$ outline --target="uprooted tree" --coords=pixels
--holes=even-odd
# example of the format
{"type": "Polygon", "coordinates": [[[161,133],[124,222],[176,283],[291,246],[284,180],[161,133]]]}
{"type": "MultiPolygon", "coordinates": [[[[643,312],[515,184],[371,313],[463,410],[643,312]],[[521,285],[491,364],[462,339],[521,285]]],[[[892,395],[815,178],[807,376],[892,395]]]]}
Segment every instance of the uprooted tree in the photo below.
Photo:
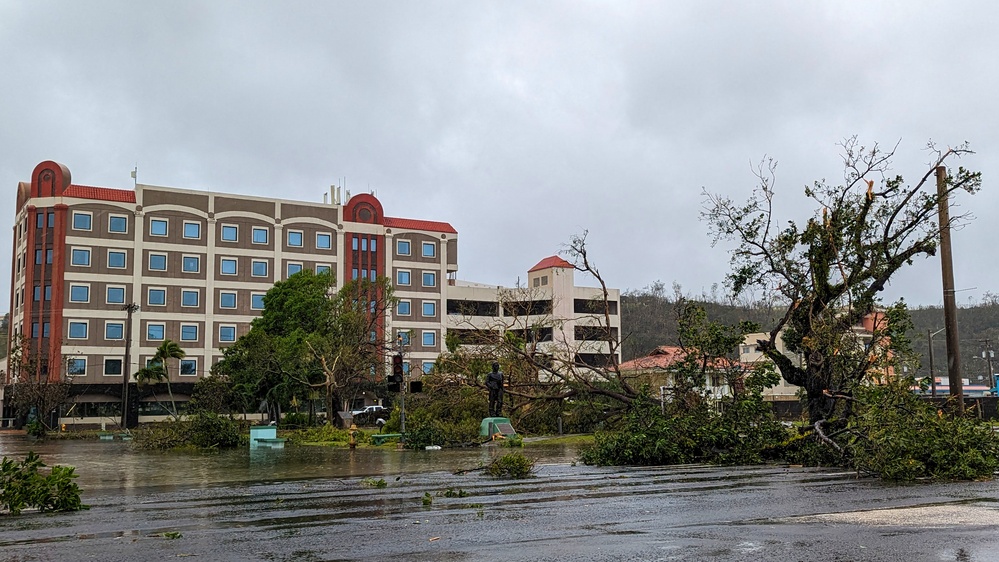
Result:
{"type": "MultiPolygon", "coordinates": [[[[707,205],[702,217],[707,221],[715,242],[732,240],[736,245],[731,254],[732,271],[727,278],[735,295],[754,290],[766,300],[786,303],[783,315],[769,331],[769,337],[758,342],[761,351],[776,364],[785,381],[805,389],[809,416],[818,429],[825,420],[849,418],[856,389],[874,372],[889,372],[906,345],[904,303],[883,309],[879,295],[895,274],[919,257],[934,256],[942,225],[936,222],[940,201],[959,190],[974,194],[981,185],[980,173],[961,168],[947,175],[942,197],[931,181],[937,168],[952,158],[971,153],[966,145],[941,151],[928,145],[934,160],[928,170],[915,184],[906,184],[901,175],[889,175],[895,150],[863,146],[853,137],[843,143],[844,181],[835,185],[820,180],[804,191],[817,207],[811,216],[802,222],[783,221],[775,214],[774,159],[766,160],[755,170],[759,183],[752,197],[744,204],[705,191],[707,205]],[[782,336],[788,352],[803,359],[800,363],[778,351],[777,338],[782,336]],[[867,319],[869,332],[862,336],[854,328],[867,319]]],[[[951,217],[949,227],[965,223],[969,216],[961,215],[951,217]]]]}

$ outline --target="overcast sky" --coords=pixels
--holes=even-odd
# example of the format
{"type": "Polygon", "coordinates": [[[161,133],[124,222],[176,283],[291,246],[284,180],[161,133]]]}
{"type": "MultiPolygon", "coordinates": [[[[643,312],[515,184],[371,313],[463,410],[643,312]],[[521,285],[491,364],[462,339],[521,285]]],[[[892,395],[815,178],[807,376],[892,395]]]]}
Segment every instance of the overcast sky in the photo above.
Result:
{"type": "MultiPolygon", "coordinates": [[[[977,219],[954,236],[955,276],[960,305],[999,290],[994,227],[998,224],[999,78],[999,4],[976,2],[578,2],[18,2],[0,0],[0,179],[9,196],[0,198],[0,227],[11,232],[17,181],[28,181],[35,164],[51,158],[68,166],[75,184],[129,188],[134,164],[140,183],[316,201],[343,177],[352,193],[374,190],[390,216],[447,221],[459,231],[459,279],[511,285],[536,262],[561,250],[570,237],[588,229],[591,257],[614,288],[640,289],[659,279],[696,295],[722,282],[729,266],[726,247],[714,247],[700,218],[702,188],[743,200],[753,192],[751,164],[768,155],[778,159],[778,197],[803,202],[803,187],[820,178],[842,178],[839,143],[855,134],[865,143],[900,144],[894,170],[916,180],[928,168],[927,140],[946,146],[968,141],[977,152],[959,164],[984,172],[982,193],[957,197],[958,211],[973,211],[977,219]]],[[[923,260],[894,281],[886,297],[904,296],[911,305],[941,303],[939,259],[923,260]]],[[[812,207],[789,203],[790,218],[804,218],[812,207]]],[[[10,266],[10,241],[0,245],[0,263],[10,266]]],[[[0,276],[0,294],[9,295],[9,274],[0,276]]]]}

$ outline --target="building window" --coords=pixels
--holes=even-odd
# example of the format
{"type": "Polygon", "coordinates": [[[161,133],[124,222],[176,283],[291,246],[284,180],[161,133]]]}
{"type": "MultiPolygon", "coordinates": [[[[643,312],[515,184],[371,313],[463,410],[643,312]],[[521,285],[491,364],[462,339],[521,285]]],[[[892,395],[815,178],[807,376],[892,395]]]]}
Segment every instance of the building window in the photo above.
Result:
{"type": "Polygon", "coordinates": [[[377,239],[373,238],[370,241],[370,251],[372,252],[376,252],[377,250],[377,239]]]}
{"type": "Polygon", "coordinates": [[[70,358],[67,362],[67,374],[70,376],[86,376],[86,358],[70,358]]]}
{"type": "Polygon", "coordinates": [[[180,362],[180,376],[197,376],[197,359],[182,359],[180,362]]]}
{"type": "Polygon", "coordinates": [[[424,301],[422,304],[422,317],[436,317],[436,303],[432,301],[424,301]]]}
{"type": "Polygon", "coordinates": [[[153,306],[165,306],[166,294],[166,290],[162,288],[149,288],[147,296],[147,304],[153,306]]]}
{"type": "Polygon", "coordinates": [[[105,339],[110,340],[124,340],[124,324],[119,322],[109,322],[105,324],[105,339]]]}
{"type": "Polygon", "coordinates": [[[264,294],[259,293],[251,294],[251,309],[256,310],[264,310],[264,294]]]}
{"type": "Polygon", "coordinates": [[[232,325],[222,325],[219,329],[219,342],[236,342],[236,327],[232,325]]]}
{"type": "Polygon", "coordinates": [[[411,302],[408,300],[401,300],[397,303],[396,310],[397,315],[402,316],[409,316],[411,313],[411,302]]]}
{"type": "Polygon", "coordinates": [[[51,301],[51,285],[45,285],[44,288],[44,300],[47,301],[51,301]]]}
{"type": "Polygon", "coordinates": [[[403,286],[409,286],[411,283],[410,274],[410,270],[397,270],[397,275],[396,284],[403,286]]]}
{"type": "Polygon", "coordinates": [[[40,228],[39,229],[44,227],[44,212],[38,212],[36,215],[36,228],[40,228]]]}
{"type": "Polygon", "coordinates": [[[411,245],[410,241],[406,240],[397,240],[397,255],[406,256],[411,255],[411,245]]]}
{"type": "Polygon", "coordinates": [[[432,331],[423,331],[422,334],[422,345],[425,347],[436,347],[436,332],[432,331]]]}
{"type": "Polygon", "coordinates": [[[81,212],[77,211],[73,213],[73,220],[72,222],[74,230],[91,231],[92,229],[92,214],[88,212],[81,212]]]}
{"type": "Polygon", "coordinates": [[[69,333],[68,337],[71,339],[86,339],[88,332],[88,323],[84,321],[71,321],[69,324],[69,333]]]}
{"type": "Polygon", "coordinates": [[[183,237],[187,239],[200,239],[200,232],[201,222],[187,222],[185,221],[183,225],[183,237]]]}
{"type": "Polygon", "coordinates": [[[108,286],[106,290],[106,300],[107,304],[125,304],[125,297],[126,291],[124,286],[108,286]]]}
{"type": "Polygon", "coordinates": [[[161,323],[148,323],[147,326],[147,335],[146,333],[147,340],[157,341],[161,341],[165,339],[165,325],[161,323]]]}
{"type": "Polygon", "coordinates": [[[75,266],[88,267],[90,266],[90,261],[91,253],[90,249],[73,248],[71,254],[71,264],[75,266]]]}
{"type": "Polygon", "coordinates": [[[126,268],[126,251],[121,251],[109,250],[107,256],[107,268],[122,269],[126,268]]]}
{"type": "Polygon", "coordinates": [[[428,258],[432,258],[436,257],[436,244],[429,242],[422,242],[422,256],[428,258]]]}
{"type": "Polygon", "coordinates": [[[42,336],[47,338],[48,336],[49,338],[50,328],[50,323],[48,322],[43,322],[42,329],[42,336]]]}
{"type": "Polygon", "coordinates": [[[252,243],[257,244],[268,244],[268,229],[260,227],[252,227],[252,243]]]}
{"type": "Polygon", "coordinates": [[[182,290],[182,299],[181,303],[182,307],[195,307],[199,306],[199,290],[182,290]]]}
{"type": "Polygon", "coordinates": [[[86,303],[89,302],[89,285],[70,285],[70,302],[86,303]]]}
{"type": "Polygon", "coordinates": [[[287,276],[289,277],[293,275],[302,271],[303,267],[301,263],[293,262],[287,264],[287,276]]]}
{"type": "Polygon", "coordinates": [[[164,237],[168,235],[168,219],[150,219],[150,236],[162,236],[164,237]]]}
{"type": "Polygon", "coordinates": [[[329,233],[317,233],[316,238],[316,249],[332,249],[332,235],[329,233]]]}
{"type": "Polygon", "coordinates": [[[359,270],[356,268],[352,268],[351,279],[354,280],[358,279],[359,274],[359,270]]]}
{"type": "Polygon", "coordinates": [[[233,258],[221,258],[220,273],[223,275],[237,275],[237,259],[233,258]]]}
{"type": "Polygon", "coordinates": [[[257,277],[264,277],[268,276],[268,262],[260,260],[253,260],[252,263],[251,272],[252,276],[257,277]]]}
{"type": "Polygon", "coordinates": [[[151,271],[167,271],[167,258],[166,254],[161,254],[149,253],[149,262],[148,269],[151,271]]]}
{"type": "Polygon", "coordinates": [[[121,359],[104,359],[104,376],[119,376],[122,374],[123,360],[121,359]]]}
{"type": "Polygon", "coordinates": [[[192,324],[182,324],[180,330],[180,337],[181,341],[197,341],[198,337],[198,325],[192,324]]]}
{"type": "Polygon", "coordinates": [[[235,225],[222,225],[221,230],[221,240],[228,242],[236,242],[238,239],[238,227],[235,225]]]}
{"type": "Polygon", "coordinates": [[[398,331],[397,334],[397,340],[400,344],[405,346],[410,344],[410,331],[398,331]]]}
{"type": "Polygon", "coordinates": [[[330,265],[322,264],[324,265],[316,265],[315,268],[315,273],[317,274],[321,274],[328,273],[332,270],[330,265]]]}
{"type": "Polygon", "coordinates": [[[355,235],[355,236],[352,237],[352,250],[357,251],[359,248],[359,237],[355,235]]]}
{"type": "Polygon", "coordinates": [[[200,270],[200,256],[183,256],[182,261],[182,271],[189,273],[198,273],[200,270]]]}
{"type": "Polygon", "coordinates": [[[109,215],[108,231],[112,233],[127,233],[128,227],[128,220],[127,216],[121,215],[109,215]]]}
{"type": "Polygon", "coordinates": [[[436,287],[436,272],[423,272],[422,277],[422,283],[423,287],[436,287]]]}
{"type": "Polygon", "coordinates": [[[220,292],[220,302],[219,306],[223,309],[236,309],[236,300],[237,294],[234,292],[220,292]]]}
{"type": "Polygon", "coordinates": [[[424,374],[430,374],[433,370],[435,363],[426,361],[422,363],[422,370],[424,374]]]}
{"type": "Polygon", "coordinates": [[[302,231],[293,230],[289,230],[287,234],[287,243],[289,247],[303,247],[303,235],[302,231]]]}

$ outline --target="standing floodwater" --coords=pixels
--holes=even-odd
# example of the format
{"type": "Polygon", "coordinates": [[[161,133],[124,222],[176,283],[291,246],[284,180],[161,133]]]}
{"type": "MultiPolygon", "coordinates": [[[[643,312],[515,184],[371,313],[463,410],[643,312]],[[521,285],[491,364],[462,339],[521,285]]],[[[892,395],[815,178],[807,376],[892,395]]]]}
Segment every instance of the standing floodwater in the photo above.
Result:
{"type": "Polygon", "coordinates": [[[536,477],[524,480],[496,480],[477,471],[455,476],[453,470],[473,468],[511,450],[497,447],[433,452],[305,447],[250,452],[242,450],[210,455],[136,452],[122,442],[69,441],[34,443],[19,435],[0,435],[0,453],[11,456],[35,449],[49,465],[58,462],[76,465],[89,511],[51,515],[0,516],[0,561],[47,560],[132,560],[194,557],[198,560],[344,560],[367,559],[424,560],[924,560],[999,561],[999,535],[995,526],[999,486],[994,482],[893,486],[838,470],[789,468],[780,466],[710,467],[598,468],[572,464],[572,449],[527,447],[525,454],[538,458],[536,477]]]}

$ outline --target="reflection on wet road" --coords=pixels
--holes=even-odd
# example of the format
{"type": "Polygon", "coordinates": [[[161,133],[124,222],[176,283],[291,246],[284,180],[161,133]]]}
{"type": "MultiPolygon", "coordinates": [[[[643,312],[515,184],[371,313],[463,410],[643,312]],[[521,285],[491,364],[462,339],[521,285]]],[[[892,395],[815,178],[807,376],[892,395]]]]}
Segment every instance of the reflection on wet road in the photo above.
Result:
{"type": "MultiPolygon", "coordinates": [[[[477,472],[454,476],[454,470],[474,468],[509,450],[492,448],[426,452],[360,449],[295,448],[207,455],[135,453],[122,443],[60,442],[32,445],[48,463],[75,464],[91,510],[72,514],[0,517],[0,560],[131,560],[195,556],[202,560],[604,560],[999,560],[996,482],[893,487],[835,470],[785,468],[777,466],[725,468],[693,466],[611,470],[571,464],[575,451],[558,447],[526,449],[539,463],[536,477],[520,481],[498,481],[477,472]],[[372,484],[384,478],[384,489],[372,484]]],[[[0,434],[0,454],[22,454],[30,446],[23,438],[0,434]]]]}

